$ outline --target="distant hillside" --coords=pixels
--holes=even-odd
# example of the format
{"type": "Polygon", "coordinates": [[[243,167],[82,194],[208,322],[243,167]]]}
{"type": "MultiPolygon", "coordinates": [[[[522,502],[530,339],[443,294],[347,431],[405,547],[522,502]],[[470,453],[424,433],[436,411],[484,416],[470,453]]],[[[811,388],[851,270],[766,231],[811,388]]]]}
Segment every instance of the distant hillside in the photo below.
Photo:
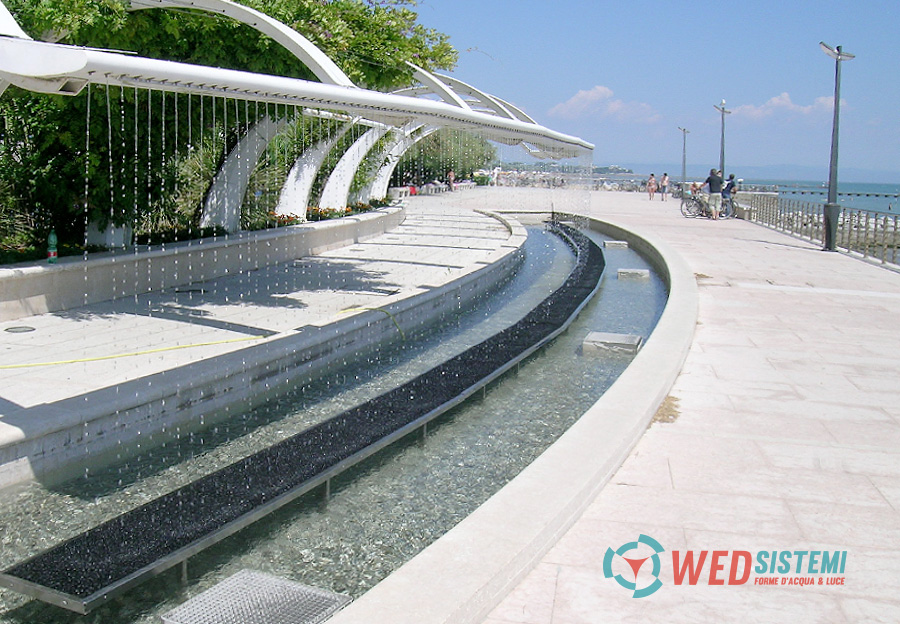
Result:
{"type": "MultiPolygon", "coordinates": [[[[576,172],[581,170],[581,165],[563,162],[549,161],[534,161],[532,162],[507,162],[503,163],[503,168],[508,169],[524,171],[543,171],[566,172],[576,172]]],[[[593,165],[592,170],[595,174],[628,174],[635,173],[630,169],[625,168],[615,165],[603,166],[593,165]]]]}

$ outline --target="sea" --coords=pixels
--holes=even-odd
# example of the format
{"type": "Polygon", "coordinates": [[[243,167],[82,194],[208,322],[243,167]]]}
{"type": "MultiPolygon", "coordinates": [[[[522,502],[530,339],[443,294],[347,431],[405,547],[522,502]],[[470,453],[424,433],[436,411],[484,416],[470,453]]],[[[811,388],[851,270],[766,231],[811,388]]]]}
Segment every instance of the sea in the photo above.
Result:
{"type": "MultiPolygon", "coordinates": [[[[882,213],[893,215],[900,215],[900,183],[859,183],[838,181],[838,203],[844,208],[882,213]]],[[[742,179],[740,188],[747,190],[777,191],[780,198],[812,203],[825,204],[827,199],[827,182],[819,181],[784,179],[763,179],[747,177],[742,179]]],[[[607,173],[596,176],[600,180],[622,183],[640,184],[649,176],[630,173],[607,173]]],[[[702,177],[689,177],[687,179],[702,180],[702,177]]],[[[676,182],[681,176],[673,177],[676,182]]]]}
{"type": "MultiPolygon", "coordinates": [[[[870,211],[895,215],[900,214],[900,183],[850,183],[838,182],[838,202],[843,208],[870,211]]],[[[760,180],[748,178],[743,181],[742,187],[754,186],[777,189],[780,198],[824,204],[827,198],[827,183],[810,181],[784,180],[760,180]]]]}

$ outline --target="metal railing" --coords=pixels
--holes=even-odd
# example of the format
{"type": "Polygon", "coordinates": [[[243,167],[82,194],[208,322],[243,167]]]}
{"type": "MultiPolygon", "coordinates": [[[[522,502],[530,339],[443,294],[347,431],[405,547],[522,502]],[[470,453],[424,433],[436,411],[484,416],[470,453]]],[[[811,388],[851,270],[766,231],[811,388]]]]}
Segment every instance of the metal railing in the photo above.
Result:
{"type": "MultiPolygon", "coordinates": [[[[885,264],[900,265],[900,216],[864,210],[842,208],[838,219],[836,247],[859,255],[864,258],[885,264]]],[[[760,224],[824,246],[824,206],[820,203],[780,198],[773,194],[749,194],[749,209],[745,211],[745,218],[760,224]]]]}

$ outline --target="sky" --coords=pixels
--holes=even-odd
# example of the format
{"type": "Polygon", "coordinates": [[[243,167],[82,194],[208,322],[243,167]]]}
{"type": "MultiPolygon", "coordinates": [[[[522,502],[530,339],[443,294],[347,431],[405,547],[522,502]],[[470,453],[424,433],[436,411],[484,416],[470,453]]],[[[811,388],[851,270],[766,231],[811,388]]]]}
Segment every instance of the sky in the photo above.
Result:
{"type": "Polygon", "coordinates": [[[718,166],[722,115],[713,107],[725,99],[726,171],[741,174],[742,167],[756,177],[827,180],[830,157],[836,63],[820,49],[820,40],[857,56],[841,66],[839,178],[847,181],[900,183],[900,0],[745,0],[741,2],[694,0],[418,0],[419,23],[447,34],[461,56],[452,76],[517,105],[542,125],[594,143],[594,163],[644,168],[665,166],[680,175],[683,148],[686,143],[688,174],[718,166]]]}

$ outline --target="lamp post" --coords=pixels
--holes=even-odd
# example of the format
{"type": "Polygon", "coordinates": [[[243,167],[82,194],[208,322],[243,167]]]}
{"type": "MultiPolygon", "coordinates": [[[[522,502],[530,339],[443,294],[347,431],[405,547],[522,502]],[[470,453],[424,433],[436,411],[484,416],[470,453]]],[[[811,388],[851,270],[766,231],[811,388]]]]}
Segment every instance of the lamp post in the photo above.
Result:
{"type": "Polygon", "coordinates": [[[682,181],[681,190],[682,204],[684,201],[684,197],[686,181],[686,135],[690,132],[687,129],[680,127],[678,128],[683,134],[683,143],[682,166],[682,181]]]}
{"type": "Polygon", "coordinates": [[[725,115],[730,113],[733,111],[726,110],[725,106],[726,102],[723,98],[720,105],[714,105],[714,108],[721,112],[721,124],[720,147],[720,151],[719,170],[724,178],[725,172],[725,115]]]}
{"type": "Polygon", "coordinates": [[[853,54],[843,52],[841,46],[833,48],[820,41],[820,46],[827,55],[835,59],[835,84],[833,110],[834,110],[827,199],[824,210],[824,218],[825,240],[824,251],[835,251],[836,238],[840,207],[837,201],[837,175],[839,124],[841,62],[855,58],[853,54]]]}

